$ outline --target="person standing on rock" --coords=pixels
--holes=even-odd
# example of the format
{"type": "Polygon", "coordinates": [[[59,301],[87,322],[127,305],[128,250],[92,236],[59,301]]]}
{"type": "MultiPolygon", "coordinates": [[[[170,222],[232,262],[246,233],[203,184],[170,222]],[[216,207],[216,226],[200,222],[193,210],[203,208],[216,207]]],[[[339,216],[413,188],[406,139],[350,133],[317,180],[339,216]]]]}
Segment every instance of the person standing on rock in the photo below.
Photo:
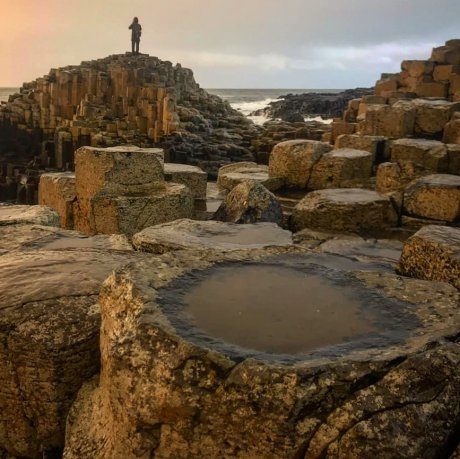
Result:
{"type": "Polygon", "coordinates": [[[132,24],[128,28],[132,30],[132,35],[131,39],[132,43],[132,54],[134,55],[138,55],[139,53],[139,49],[140,39],[142,31],[142,28],[137,17],[134,17],[132,24]]]}

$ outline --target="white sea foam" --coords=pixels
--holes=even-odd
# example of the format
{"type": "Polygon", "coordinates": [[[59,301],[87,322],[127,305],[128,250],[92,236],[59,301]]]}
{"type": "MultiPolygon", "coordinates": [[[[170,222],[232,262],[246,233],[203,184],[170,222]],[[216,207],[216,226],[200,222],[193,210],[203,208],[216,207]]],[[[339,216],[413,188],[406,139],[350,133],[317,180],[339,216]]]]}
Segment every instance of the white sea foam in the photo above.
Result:
{"type": "MultiPolygon", "coordinates": [[[[254,101],[240,102],[230,103],[231,106],[243,114],[249,119],[253,121],[256,125],[262,125],[266,122],[270,120],[270,118],[266,116],[262,115],[252,116],[250,114],[256,111],[261,110],[269,106],[270,102],[275,102],[284,99],[280,98],[272,99],[274,98],[266,98],[266,99],[254,101]]],[[[306,117],[305,122],[315,121],[324,123],[329,124],[333,122],[333,119],[324,119],[319,116],[315,117],[306,117]]]]}
{"type": "Polygon", "coordinates": [[[278,99],[267,98],[263,100],[246,102],[231,103],[232,107],[242,113],[256,124],[258,125],[262,125],[270,119],[263,115],[251,116],[250,114],[258,110],[261,110],[269,106],[270,103],[281,100],[282,99],[278,99]]]}
{"type": "Polygon", "coordinates": [[[305,122],[309,122],[314,121],[321,122],[325,124],[331,124],[333,121],[333,119],[324,119],[320,116],[315,116],[317,117],[306,117],[304,118],[305,122]]]}
{"type": "Polygon", "coordinates": [[[272,99],[268,98],[266,99],[257,101],[243,102],[235,103],[231,103],[231,106],[235,109],[241,112],[242,114],[247,115],[257,110],[260,110],[265,108],[272,102],[278,101],[282,99],[272,99]]]}

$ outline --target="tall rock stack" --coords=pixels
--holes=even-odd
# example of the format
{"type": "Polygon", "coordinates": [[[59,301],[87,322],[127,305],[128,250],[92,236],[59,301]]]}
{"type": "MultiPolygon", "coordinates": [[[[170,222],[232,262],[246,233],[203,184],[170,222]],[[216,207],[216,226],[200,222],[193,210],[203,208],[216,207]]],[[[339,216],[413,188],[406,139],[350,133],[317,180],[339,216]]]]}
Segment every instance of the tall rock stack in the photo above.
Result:
{"type": "MultiPolygon", "coordinates": [[[[24,84],[19,93],[11,96],[8,103],[0,105],[0,160],[5,170],[8,164],[21,166],[19,171],[24,174],[27,163],[36,157],[35,166],[44,169],[50,168],[62,170],[73,169],[75,150],[83,146],[104,147],[128,144],[144,147],[160,146],[165,148],[171,160],[200,166],[211,172],[216,171],[220,165],[236,160],[252,159],[249,149],[253,126],[227,103],[201,89],[194,79],[192,71],[148,55],[134,56],[127,54],[110,56],[99,60],[83,62],[79,65],[50,70],[49,74],[30,83],[24,84]]],[[[0,182],[5,185],[6,170],[0,173],[0,182]]],[[[0,191],[0,200],[6,199],[6,193],[0,191]]]]}
{"type": "MultiPolygon", "coordinates": [[[[327,138],[334,144],[340,135],[383,136],[390,140],[411,137],[441,140],[449,144],[460,143],[460,123],[457,114],[460,110],[460,39],[446,41],[445,46],[434,48],[431,57],[427,60],[404,60],[401,65],[401,72],[394,74],[382,74],[381,79],[376,83],[374,95],[369,95],[350,101],[342,120],[337,120],[333,123],[331,135],[327,138]]],[[[342,146],[344,142],[349,146],[350,139],[346,138],[339,141],[342,146]]],[[[362,143],[362,139],[356,141],[362,143]]]]}
{"type": "Polygon", "coordinates": [[[458,193],[460,183],[460,39],[446,41],[445,46],[434,48],[428,60],[404,60],[401,65],[401,72],[396,74],[383,74],[381,79],[376,83],[375,94],[352,100],[342,118],[333,121],[331,132],[322,139],[333,144],[336,150],[346,148],[369,151],[373,155],[376,178],[372,177],[366,187],[374,187],[379,192],[388,195],[399,212],[401,225],[416,228],[429,224],[439,224],[460,225],[460,202],[458,193]],[[445,212],[446,199],[455,211],[445,212]]]}

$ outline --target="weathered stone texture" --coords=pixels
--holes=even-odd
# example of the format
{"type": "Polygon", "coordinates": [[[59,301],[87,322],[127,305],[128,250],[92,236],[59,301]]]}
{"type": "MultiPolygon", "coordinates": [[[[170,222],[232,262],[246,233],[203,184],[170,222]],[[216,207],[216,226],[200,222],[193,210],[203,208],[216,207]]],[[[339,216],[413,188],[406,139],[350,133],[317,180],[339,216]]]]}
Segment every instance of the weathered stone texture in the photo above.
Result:
{"type": "Polygon", "coordinates": [[[344,135],[346,134],[350,135],[355,133],[357,128],[357,124],[344,121],[335,121],[332,123],[332,127],[330,135],[330,143],[334,145],[336,140],[340,135],[344,135]]]}
{"type": "Polygon", "coordinates": [[[170,182],[177,183],[187,186],[191,193],[194,199],[206,199],[207,177],[207,173],[198,167],[183,164],[165,163],[164,168],[165,180],[170,182]]]}
{"type": "Polygon", "coordinates": [[[391,162],[410,161],[422,166],[428,170],[435,172],[447,172],[449,165],[449,159],[446,147],[442,142],[424,139],[400,139],[393,142],[391,149],[391,162]]]}
{"type": "Polygon", "coordinates": [[[314,164],[326,153],[332,150],[332,146],[323,142],[304,140],[294,140],[280,143],[276,145],[270,157],[269,166],[269,171],[270,177],[278,177],[284,179],[286,187],[299,188],[306,188],[308,184],[314,164]]]}
{"type": "Polygon", "coordinates": [[[449,166],[448,173],[451,174],[456,175],[460,175],[460,145],[456,144],[448,144],[446,146],[448,154],[449,162],[449,166]]]}
{"type": "Polygon", "coordinates": [[[443,226],[431,226],[426,226],[421,229],[405,243],[398,267],[398,272],[404,275],[416,278],[450,283],[456,288],[460,289],[460,229],[443,226]]]}
{"type": "Polygon", "coordinates": [[[281,206],[275,195],[268,190],[262,185],[256,182],[243,182],[235,187],[227,196],[215,214],[215,219],[220,221],[238,223],[272,222],[281,225],[283,221],[283,214],[281,206]]]}
{"type": "Polygon", "coordinates": [[[416,116],[414,133],[418,136],[427,137],[434,136],[441,137],[446,124],[450,121],[452,114],[460,108],[459,103],[453,103],[443,100],[435,100],[415,99],[413,102],[416,108],[416,116]]]}
{"type": "Polygon", "coordinates": [[[120,233],[131,236],[146,227],[182,218],[190,218],[193,214],[193,198],[188,188],[184,185],[164,182],[163,150],[157,149],[142,149],[135,147],[120,147],[104,149],[86,147],[76,151],[76,185],[77,201],[74,208],[75,214],[75,228],[86,234],[94,234],[103,233],[107,234],[120,233]]]}
{"type": "Polygon", "coordinates": [[[412,161],[400,161],[396,162],[387,162],[379,165],[376,176],[376,191],[380,193],[387,193],[404,190],[405,187],[412,181],[420,177],[430,174],[423,166],[412,161]]]}
{"type": "Polygon", "coordinates": [[[364,121],[360,123],[360,133],[364,135],[379,136],[384,136],[393,139],[401,138],[413,135],[415,125],[416,111],[413,105],[405,101],[399,101],[392,106],[386,105],[373,105],[369,106],[364,121]]]}
{"type": "Polygon", "coordinates": [[[141,196],[98,194],[91,199],[89,226],[85,217],[85,211],[77,206],[76,211],[76,218],[77,224],[76,229],[86,234],[110,234],[121,233],[130,237],[146,227],[182,218],[192,218],[194,209],[193,198],[189,190],[185,185],[166,183],[165,187],[141,196]]]}
{"type": "Polygon", "coordinates": [[[326,230],[347,231],[374,230],[396,226],[398,218],[389,198],[373,191],[360,189],[329,189],[309,193],[295,208],[292,215],[292,223],[295,231],[299,231],[305,228],[318,228],[326,230]]]}
{"type": "Polygon", "coordinates": [[[22,206],[16,205],[14,206],[0,206],[0,226],[23,224],[34,224],[48,226],[58,227],[60,223],[59,214],[48,206],[28,206],[26,205],[22,206]]]}
{"type": "Polygon", "coordinates": [[[388,148],[387,139],[382,136],[365,136],[353,134],[354,135],[342,135],[337,138],[335,144],[335,149],[350,148],[350,149],[366,151],[371,153],[374,162],[382,162],[382,160],[386,159],[388,154],[388,148]]]}
{"type": "Polygon", "coordinates": [[[331,188],[351,188],[359,186],[365,186],[372,175],[373,163],[373,158],[370,152],[344,148],[324,154],[314,166],[308,184],[309,189],[317,190],[331,188]]]}
{"type": "MultiPolygon", "coordinates": [[[[102,317],[101,337],[102,375],[83,386],[68,418],[65,459],[158,457],[191,458],[199,457],[282,458],[305,457],[411,459],[441,457],[455,435],[460,409],[460,350],[458,344],[442,338],[458,323],[458,318],[448,316],[456,310],[459,294],[454,288],[445,284],[410,279],[383,272],[352,272],[363,285],[400,300],[420,317],[421,335],[411,337],[403,347],[387,347],[384,352],[372,351],[355,354],[353,358],[339,357],[337,361],[319,359],[280,365],[274,355],[271,362],[248,358],[237,361],[223,352],[190,342],[171,322],[160,303],[163,288],[179,277],[214,266],[218,263],[256,262],[283,252],[279,249],[226,254],[183,251],[165,255],[118,271],[105,282],[100,298],[102,317]],[[427,306],[426,298],[434,298],[427,306]]],[[[297,257],[302,257],[301,249],[284,249],[297,257]]]]}
{"type": "Polygon", "coordinates": [[[75,174],[71,172],[65,172],[63,173],[54,173],[42,174],[40,177],[38,201],[40,205],[48,206],[53,209],[59,214],[60,220],[60,227],[68,229],[73,229],[74,223],[73,207],[76,199],[75,178],[75,174]]]}
{"type": "Polygon", "coordinates": [[[460,176],[444,174],[436,174],[420,178],[411,183],[406,189],[404,193],[404,212],[408,215],[422,218],[452,222],[456,222],[460,221],[460,176]]]}
{"type": "Polygon", "coordinates": [[[460,118],[455,118],[450,121],[445,125],[443,137],[443,142],[447,144],[460,144],[460,118]]]}

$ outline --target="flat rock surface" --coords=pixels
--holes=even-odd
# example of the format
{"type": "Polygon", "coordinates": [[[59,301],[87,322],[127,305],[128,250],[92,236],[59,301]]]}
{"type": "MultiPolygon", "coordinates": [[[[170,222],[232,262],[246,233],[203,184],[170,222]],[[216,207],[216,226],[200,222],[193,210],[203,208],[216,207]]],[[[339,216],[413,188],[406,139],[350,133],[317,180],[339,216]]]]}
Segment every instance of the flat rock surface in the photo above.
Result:
{"type": "Polygon", "coordinates": [[[11,206],[0,206],[0,226],[20,224],[35,224],[39,225],[59,227],[60,223],[59,215],[51,208],[44,206],[13,205],[11,206]]]}
{"type": "Polygon", "coordinates": [[[269,175],[269,170],[268,166],[249,162],[241,162],[223,166],[219,171],[217,183],[220,189],[227,191],[231,191],[237,185],[245,181],[255,182],[260,183],[270,190],[274,191],[282,187],[284,183],[283,178],[271,177],[269,175]]]}
{"type": "Polygon", "coordinates": [[[133,244],[137,250],[160,254],[170,251],[190,249],[217,250],[237,250],[263,247],[268,246],[282,246],[292,244],[292,234],[273,223],[260,223],[243,225],[213,221],[196,221],[184,219],[169,223],[147,228],[133,236],[133,244]]]}
{"type": "Polygon", "coordinates": [[[221,253],[184,251],[168,253],[122,268],[108,279],[101,294],[101,344],[103,365],[101,375],[84,386],[73,406],[67,428],[66,459],[79,459],[83,450],[88,457],[135,457],[140,450],[146,455],[164,457],[285,457],[436,458],[450,446],[460,415],[460,347],[454,338],[460,327],[459,292],[448,284],[405,278],[394,274],[391,270],[341,255],[313,252],[299,246],[221,253]],[[298,319],[287,338],[320,336],[329,310],[332,322],[341,316],[328,309],[336,292],[342,292],[344,302],[354,298],[348,317],[338,322],[337,329],[353,323],[373,330],[360,334],[298,353],[282,354],[242,346],[240,342],[221,338],[242,327],[253,327],[253,333],[242,337],[263,337],[263,327],[275,324],[272,343],[287,335],[275,333],[288,321],[298,319]],[[294,305],[300,299],[315,316],[315,322],[304,322],[294,305]],[[321,283],[306,296],[301,289],[311,282],[321,283]],[[254,270],[263,270],[266,276],[253,277],[254,270]],[[200,316],[200,307],[207,308],[207,315],[200,316]]]}
{"type": "Polygon", "coordinates": [[[51,227],[36,225],[8,225],[6,226],[0,226],[0,253],[6,253],[15,250],[31,251],[38,250],[76,250],[83,249],[106,250],[133,250],[131,245],[125,236],[121,235],[100,235],[89,237],[78,232],[51,227]]]}
{"type": "Polygon", "coordinates": [[[370,230],[395,226],[397,222],[397,216],[388,197],[371,190],[352,188],[348,189],[332,189],[315,191],[306,195],[295,207],[292,216],[293,227],[297,231],[307,228],[317,228],[334,231],[347,231],[370,230]]]}

